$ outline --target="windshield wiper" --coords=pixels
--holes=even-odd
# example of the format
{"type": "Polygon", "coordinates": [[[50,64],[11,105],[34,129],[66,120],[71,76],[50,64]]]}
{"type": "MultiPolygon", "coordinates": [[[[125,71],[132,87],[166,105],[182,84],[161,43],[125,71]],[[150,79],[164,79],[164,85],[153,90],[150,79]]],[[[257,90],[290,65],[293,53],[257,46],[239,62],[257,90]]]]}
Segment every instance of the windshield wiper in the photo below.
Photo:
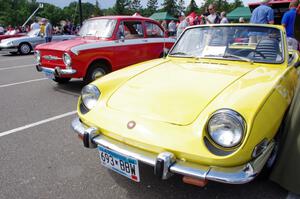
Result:
{"type": "Polygon", "coordinates": [[[248,58],[239,56],[237,55],[232,54],[228,53],[227,53],[222,57],[224,58],[228,58],[232,57],[237,58],[240,60],[245,61],[251,63],[255,62],[254,61],[248,58]]]}
{"type": "Polygon", "coordinates": [[[175,55],[181,55],[185,57],[193,57],[193,56],[188,54],[184,52],[176,52],[168,54],[172,56],[175,55]]]}

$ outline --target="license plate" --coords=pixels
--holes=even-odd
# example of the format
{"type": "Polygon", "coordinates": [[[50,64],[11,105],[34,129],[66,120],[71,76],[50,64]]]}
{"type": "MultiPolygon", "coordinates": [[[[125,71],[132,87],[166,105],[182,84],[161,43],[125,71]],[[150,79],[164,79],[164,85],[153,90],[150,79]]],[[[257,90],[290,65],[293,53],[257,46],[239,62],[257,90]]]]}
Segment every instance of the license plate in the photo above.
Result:
{"type": "Polygon", "coordinates": [[[48,79],[54,79],[54,75],[52,71],[50,70],[43,69],[43,72],[48,79]]]}
{"type": "Polygon", "coordinates": [[[139,182],[140,180],[138,161],[139,160],[137,160],[133,158],[119,153],[115,151],[109,149],[103,146],[98,146],[101,164],[110,169],[134,181],[139,182]]]}

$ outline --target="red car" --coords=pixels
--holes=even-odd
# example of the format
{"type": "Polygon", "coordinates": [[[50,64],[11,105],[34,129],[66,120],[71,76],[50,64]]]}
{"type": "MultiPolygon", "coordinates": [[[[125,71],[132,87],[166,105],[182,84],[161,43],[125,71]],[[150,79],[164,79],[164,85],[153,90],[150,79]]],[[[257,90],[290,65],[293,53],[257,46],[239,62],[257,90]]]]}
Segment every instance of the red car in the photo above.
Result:
{"type": "Polygon", "coordinates": [[[24,36],[27,34],[25,33],[20,33],[15,30],[11,30],[13,31],[9,31],[4,34],[5,35],[0,35],[0,43],[1,41],[1,40],[11,38],[24,36]]]}
{"type": "Polygon", "coordinates": [[[176,39],[167,37],[159,23],[151,19],[137,16],[107,16],[89,19],[85,22],[79,32],[80,37],[72,40],[38,45],[35,50],[37,65],[36,70],[44,72],[47,77],[59,83],[66,83],[72,78],[83,78],[86,84],[108,73],[136,63],[156,58],[162,57],[165,51],[171,48],[176,39]]]}

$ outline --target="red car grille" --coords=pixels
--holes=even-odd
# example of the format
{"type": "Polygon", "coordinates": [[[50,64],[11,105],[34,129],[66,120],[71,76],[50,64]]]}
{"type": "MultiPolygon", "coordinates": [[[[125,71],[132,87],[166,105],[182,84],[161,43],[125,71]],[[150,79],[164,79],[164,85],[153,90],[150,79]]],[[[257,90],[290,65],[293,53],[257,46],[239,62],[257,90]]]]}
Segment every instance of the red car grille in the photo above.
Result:
{"type": "Polygon", "coordinates": [[[49,67],[53,68],[57,66],[64,67],[65,65],[62,59],[62,56],[64,52],[60,51],[48,50],[41,50],[41,58],[42,56],[41,62],[42,66],[49,67]]]}

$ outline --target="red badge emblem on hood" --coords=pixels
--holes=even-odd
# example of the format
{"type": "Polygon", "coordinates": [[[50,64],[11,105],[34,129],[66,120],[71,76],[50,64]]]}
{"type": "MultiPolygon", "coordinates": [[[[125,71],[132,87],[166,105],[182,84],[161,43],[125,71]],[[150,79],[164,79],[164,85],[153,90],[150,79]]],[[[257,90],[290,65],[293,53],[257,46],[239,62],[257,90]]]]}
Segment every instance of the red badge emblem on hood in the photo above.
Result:
{"type": "Polygon", "coordinates": [[[136,122],[132,121],[129,121],[127,124],[127,128],[129,129],[133,129],[136,125],[136,122]]]}

